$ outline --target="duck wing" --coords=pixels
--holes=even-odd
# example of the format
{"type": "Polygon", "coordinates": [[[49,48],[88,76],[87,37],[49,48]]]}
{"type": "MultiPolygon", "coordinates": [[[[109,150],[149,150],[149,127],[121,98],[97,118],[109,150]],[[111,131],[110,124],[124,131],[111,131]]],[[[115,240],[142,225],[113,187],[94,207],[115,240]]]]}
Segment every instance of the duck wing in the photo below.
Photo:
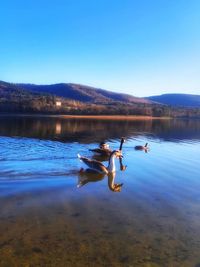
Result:
{"type": "Polygon", "coordinates": [[[110,156],[110,155],[112,151],[109,149],[103,149],[98,148],[94,149],[88,149],[91,151],[99,154],[103,156],[110,156]]]}
{"type": "Polygon", "coordinates": [[[91,169],[95,170],[100,173],[108,173],[108,171],[106,167],[100,162],[92,159],[89,159],[85,157],[81,156],[78,153],[78,158],[84,163],[91,169]]]}

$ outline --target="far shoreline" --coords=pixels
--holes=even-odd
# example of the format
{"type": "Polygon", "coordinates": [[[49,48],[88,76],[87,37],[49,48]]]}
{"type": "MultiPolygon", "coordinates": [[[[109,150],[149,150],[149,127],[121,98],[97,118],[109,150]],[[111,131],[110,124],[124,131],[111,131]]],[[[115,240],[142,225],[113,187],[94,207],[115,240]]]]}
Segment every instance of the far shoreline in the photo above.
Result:
{"type": "Polygon", "coordinates": [[[19,114],[7,113],[0,113],[0,117],[36,117],[41,118],[39,117],[49,118],[47,117],[53,118],[72,119],[88,119],[107,120],[169,120],[174,118],[168,117],[160,117],[133,115],[73,115],[55,114],[33,114],[35,113],[29,114],[23,114],[17,113],[19,114]]]}
{"type": "Polygon", "coordinates": [[[58,116],[63,118],[70,119],[90,119],[107,120],[147,120],[164,119],[172,119],[169,117],[156,117],[148,116],[126,115],[128,116],[124,115],[60,115],[58,116]]]}

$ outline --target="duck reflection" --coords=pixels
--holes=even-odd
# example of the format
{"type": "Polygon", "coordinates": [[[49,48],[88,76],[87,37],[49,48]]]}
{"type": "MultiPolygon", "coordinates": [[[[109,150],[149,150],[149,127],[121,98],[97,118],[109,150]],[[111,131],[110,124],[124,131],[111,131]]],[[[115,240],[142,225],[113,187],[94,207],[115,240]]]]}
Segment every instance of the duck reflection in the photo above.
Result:
{"type": "Polygon", "coordinates": [[[78,182],[77,187],[79,188],[85,185],[90,182],[97,182],[103,180],[103,179],[105,176],[105,174],[96,172],[96,171],[92,169],[88,169],[84,170],[82,167],[80,171],[79,170],[78,182]]]}
{"type": "MultiPolygon", "coordinates": [[[[121,189],[123,185],[123,183],[115,183],[116,173],[116,171],[113,172],[103,173],[98,172],[97,170],[88,168],[88,169],[81,168],[79,172],[77,188],[79,188],[91,182],[97,182],[103,180],[107,175],[108,179],[108,188],[113,192],[121,192],[121,189]]],[[[120,169],[121,171],[125,171],[127,167],[127,166],[123,164],[121,156],[119,159],[120,169]]]]}
{"type": "Polygon", "coordinates": [[[124,165],[122,159],[122,157],[119,158],[120,169],[121,171],[125,171],[127,167],[127,165],[124,165]]]}
{"type": "Polygon", "coordinates": [[[109,173],[108,176],[108,186],[111,191],[116,192],[121,192],[121,189],[123,185],[123,183],[117,184],[119,183],[115,183],[116,172],[115,174],[115,172],[113,173],[109,173]]]}
{"type": "MultiPolygon", "coordinates": [[[[79,188],[87,184],[88,183],[93,182],[97,182],[103,180],[106,175],[106,174],[99,173],[94,171],[95,170],[89,169],[85,169],[87,170],[81,170],[79,173],[77,188],[79,188]]],[[[107,174],[108,180],[108,187],[111,191],[116,192],[121,192],[121,189],[123,185],[123,183],[115,183],[116,172],[112,172],[107,174]]]]}

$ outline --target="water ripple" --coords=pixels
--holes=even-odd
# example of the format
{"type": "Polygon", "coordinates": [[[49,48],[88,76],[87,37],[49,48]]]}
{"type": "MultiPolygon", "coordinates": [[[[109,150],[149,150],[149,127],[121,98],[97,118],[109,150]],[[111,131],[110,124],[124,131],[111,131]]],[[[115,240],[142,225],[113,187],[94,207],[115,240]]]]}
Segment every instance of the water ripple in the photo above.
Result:
{"type": "Polygon", "coordinates": [[[20,178],[38,176],[61,176],[68,175],[72,170],[76,168],[76,154],[74,148],[78,145],[68,145],[54,141],[47,141],[36,139],[23,138],[9,137],[0,137],[1,156],[0,157],[1,164],[0,171],[0,175],[1,179],[10,178],[20,178]]]}

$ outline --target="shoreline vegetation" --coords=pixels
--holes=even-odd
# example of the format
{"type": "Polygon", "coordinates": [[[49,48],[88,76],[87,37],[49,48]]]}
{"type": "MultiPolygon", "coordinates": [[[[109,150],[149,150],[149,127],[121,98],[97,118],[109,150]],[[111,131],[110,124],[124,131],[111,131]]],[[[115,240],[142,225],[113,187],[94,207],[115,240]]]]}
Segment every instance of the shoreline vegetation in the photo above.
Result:
{"type": "Polygon", "coordinates": [[[23,85],[21,84],[15,85],[3,82],[0,82],[0,114],[24,114],[21,116],[32,114],[36,116],[42,114],[49,116],[61,116],[69,118],[102,118],[118,119],[121,118],[129,119],[170,118],[200,118],[200,107],[192,107],[168,105],[150,101],[145,99],[129,96],[122,94],[118,94],[103,90],[99,90],[76,85],[53,85],[44,87],[48,90],[44,92],[44,88],[36,85],[23,85]]]}
{"type": "Polygon", "coordinates": [[[75,115],[53,114],[55,115],[51,114],[24,114],[4,113],[0,113],[0,117],[43,117],[47,118],[49,117],[53,118],[72,119],[88,119],[107,120],[168,120],[173,119],[173,118],[165,116],[166,117],[155,117],[151,116],[133,115],[75,115]]]}
{"type": "Polygon", "coordinates": [[[170,96],[171,101],[175,104],[170,104],[152,101],[145,98],[139,98],[121,93],[116,93],[101,89],[86,87],[88,86],[73,84],[65,84],[43,85],[45,86],[26,84],[13,84],[0,81],[0,114],[28,114],[26,115],[33,114],[43,114],[48,116],[53,115],[57,116],[58,115],[76,118],[109,118],[119,117],[125,118],[136,119],[140,118],[144,119],[155,118],[200,118],[200,108],[199,104],[200,99],[198,96],[190,95],[185,96],[181,95],[177,97],[170,96]]]}
{"type": "Polygon", "coordinates": [[[40,106],[40,104],[37,100],[33,106],[29,103],[26,105],[22,103],[15,105],[12,103],[8,103],[5,106],[0,100],[0,115],[23,116],[56,116],[68,118],[111,118],[140,119],[181,118],[200,118],[200,108],[195,108],[173,107],[162,105],[147,105],[135,104],[129,105],[121,104],[103,105],[101,106],[90,104],[79,103],[79,106],[75,106],[71,107],[66,103],[66,105],[56,106],[52,101],[52,105],[44,105],[40,106]]]}

